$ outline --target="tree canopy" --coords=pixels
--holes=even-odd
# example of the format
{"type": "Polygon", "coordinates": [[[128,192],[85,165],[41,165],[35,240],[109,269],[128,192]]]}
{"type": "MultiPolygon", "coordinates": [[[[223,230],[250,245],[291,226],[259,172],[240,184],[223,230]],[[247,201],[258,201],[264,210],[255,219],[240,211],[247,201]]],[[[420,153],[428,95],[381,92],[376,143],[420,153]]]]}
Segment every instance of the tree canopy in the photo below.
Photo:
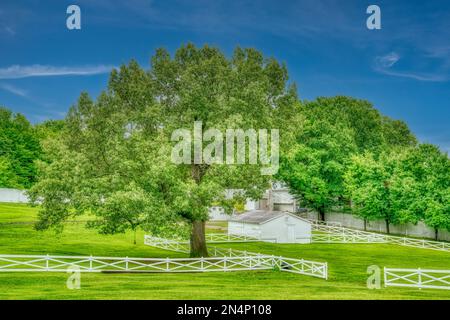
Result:
{"type": "Polygon", "coordinates": [[[158,49],[152,58],[150,70],[144,70],[134,61],[112,71],[107,89],[94,102],[85,92],[81,95],[77,104],[71,108],[66,119],[66,129],[59,140],[46,147],[53,161],[40,163],[40,179],[30,192],[34,200],[43,199],[38,228],[58,227],[70,217],[88,212],[98,217],[91,225],[106,233],[114,233],[143,226],[155,233],[170,226],[191,225],[191,256],[207,256],[203,224],[208,218],[208,208],[213,203],[221,203],[228,209],[227,202],[234,201],[225,197],[225,189],[238,189],[242,198],[258,198],[267,187],[271,176],[260,174],[261,164],[225,165],[213,163],[196,163],[193,154],[191,164],[176,164],[170,159],[174,143],[171,139],[174,130],[183,129],[191,130],[195,122],[201,122],[203,132],[212,128],[222,131],[229,128],[252,129],[290,128],[294,122],[286,124],[286,117],[297,113],[298,101],[295,88],[288,85],[287,68],[272,58],[265,58],[258,50],[237,48],[231,58],[227,58],[219,49],[207,46],[199,48],[189,44],[178,49],[172,57],[165,49],[158,49]]]}
{"type": "Polygon", "coordinates": [[[321,219],[324,219],[325,212],[336,206],[342,206],[350,201],[344,185],[344,175],[353,156],[369,151],[377,155],[386,150],[396,147],[406,147],[415,145],[416,141],[409,129],[403,122],[390,119],[381,115],[368,101],[341,96],[327,98],[321,97],[313,101],[304,103],[301,110],[303,115],[303,125],[295,131],[296,140],[287,152],[282,155],[282,163],[279,177],[289,185],[291,190],[299,199],[302,204],[318,211],[321,219]]]}

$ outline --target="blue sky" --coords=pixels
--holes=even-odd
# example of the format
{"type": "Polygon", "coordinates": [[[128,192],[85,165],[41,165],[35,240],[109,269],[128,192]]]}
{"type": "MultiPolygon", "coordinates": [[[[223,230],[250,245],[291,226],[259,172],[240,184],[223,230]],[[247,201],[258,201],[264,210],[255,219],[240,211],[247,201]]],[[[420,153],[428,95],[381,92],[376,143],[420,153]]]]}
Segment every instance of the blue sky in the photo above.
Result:
{"type": "Polygon", "coordinates": [[[165,47],[172,52],[182,44],[190,41],[198,45],[209,44],[217,46],[229,55],[236,46],[259,48],[268,56],[273,56],[287,64],[291,81],[297,82],[300,98],[311,100],[318,96],[346,95],[369,100],[384,114],[406,121],[421,141],[439,144],[444,151],[450,150],[450,1],[440,0],[429,1],[401,0],[377,1],[343,0],[269,1],[261,0],[235,1],[229,0],[173,1],[139,0],[117,1],[108,0],[38,1],[1,0],[0,5],[0,104],[25,115],[33,122],[61,118],[78,97],[81,91],[87,91],[95,96],[106,87],[109,69],[135,58],[147,69],[151,56],[158,47],[165,47]],[[367,30],[366,25],[366,9],[371,3],[381,7],[382,30],[367,30]],[[66,7],[75,3],[81,7],[81,30],[67,30],[66,25],[66,7]]]}

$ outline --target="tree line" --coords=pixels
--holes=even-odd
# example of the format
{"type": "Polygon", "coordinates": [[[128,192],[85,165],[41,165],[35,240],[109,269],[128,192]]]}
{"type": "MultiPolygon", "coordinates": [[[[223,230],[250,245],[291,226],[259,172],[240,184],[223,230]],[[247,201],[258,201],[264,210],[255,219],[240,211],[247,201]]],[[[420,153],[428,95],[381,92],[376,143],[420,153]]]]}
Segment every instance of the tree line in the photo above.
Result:
{"type": "Polygon", "coordinates": [[[438,147],[430,144],[419,144],[405,123],[382,115],[368,102],[346,97],[335,97],[331,98],[320,98],[314,101],[304,103],[302,107],[304,118],[303,127],[297,131],[295,142],[283,156],[279,178],[287,183],[302,204],[317,211],[321,220],[325,220],[325,213],[334,210],[348,210],[366,222],[380,219],[385,221],[387,234],[390,232],[390,224],[416,223],[420,220],[435,230],[435,236],[437,240],[439,229],[450,230],[450,162],[447,154],[440,151],[438,147]]]}

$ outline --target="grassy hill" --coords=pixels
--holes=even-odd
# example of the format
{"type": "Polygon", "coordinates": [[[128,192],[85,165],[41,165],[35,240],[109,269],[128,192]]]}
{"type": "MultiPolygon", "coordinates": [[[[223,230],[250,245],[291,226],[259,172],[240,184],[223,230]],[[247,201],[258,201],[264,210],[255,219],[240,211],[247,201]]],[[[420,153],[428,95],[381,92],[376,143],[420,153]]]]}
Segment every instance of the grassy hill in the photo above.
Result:
{"type": "MultiPolygon", "coordinates": [[[[218,246],[235,248],[270,254],[328,262],[329,266],[329,280],[320,279],[277,271],[263,271],[178,274],[104,274],[82,273],[81,278],[81,288],[77,290],[70,290],[66,288],[67,273],[12,273],[8,272],[0,273],[0,299],[450,299],[450,291],[444,290],[397,288],[382,288],[378,290],[370,290],[366,288],[367,266],[374,265],[390,267],[450,269],[450,253],[381,244],[314,244],[306,245],[255,243],[245,244],[222,244],[218,246]]],[[[138,245],[133,245],[133,235],[129,233],[116,235],[99,235],[93,230],[85,229],[83,221],[73,221],[67,224],[63,233],[58,235],[52,231],[38,232],[33,229],[33,223],[36,219],[37,209],[15,204],[0,204],[0,254],[44,254],[148,257],[181,257],[182,254],[150,247],[143,244],[143,231],[138,232],[138,245]]]]}

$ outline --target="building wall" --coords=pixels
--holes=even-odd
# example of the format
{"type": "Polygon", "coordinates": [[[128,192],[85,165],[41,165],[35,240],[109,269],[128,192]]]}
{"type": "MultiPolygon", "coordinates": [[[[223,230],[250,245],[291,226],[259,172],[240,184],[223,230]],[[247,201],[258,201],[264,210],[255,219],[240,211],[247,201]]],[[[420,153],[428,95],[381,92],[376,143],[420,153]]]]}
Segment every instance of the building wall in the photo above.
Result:
{"type": "Polygon", "coordinates": [[[243,235],[250,237],[253,237],[259,239],[261,235],[261,229],[259,224],[244,223],[240,222],[233,221],[229,221],[228,224],[228,234],[243,235]]]}
{"type": "Polygon", "coordinates": [[[230,234],[243,235],[256,238],[263,240],[273,240],[279,243],[310,243],[311,239],[311,225],[307,222],[288,216],[282,216],[260,225],[233,221],[228,221],[228,233],[230,234]],[[289,229],[288,225],[290,225],[294,234],[294,239],[289,239],[289,229]]]}
{"type": "Polygon", "coordinates": [[[276,239],[277,243],[311,243],[311,227],[310,223],[295,218],[288,215],[285,215],[272,220],[265,223],[261,225],[261,239],[276,239]],[[293,239],[290,234],[290,232],[293,232],[293,239]],[[287,226],[290,225],[291,227],[287,226]]]}
{"type": "Polygon", "coordinates": [[[292,195],[287,191],[289,190],[272,190],[273,203],[276,204],[290,204],[292,205],[295,201],[295,200],[292,195]]]}
{"type": "Polygon", "coordinates": [[[274,211],[283,211],[293,213],[295,212],[294,204],[279,204],[275,203],[274,206],[274,211]]]}
{"type": "Polygon", "coordinates": [[[24,190],[13,189],[5,188],[0,188],[0,202],[17,203],[28,203],[29,199],[26,195],[24,190]]]}
{"type": "MultiPolygon", "coordinates": [[[[390,233],[395,234],[408,236],[419,237],[434,239],[434,229],[427,226],[422,222],[418,222],[417,226],[411,223],[395,225],[391,224],[390,227],[390,233]]],[[[343,226],[363,230],[364,228],[364,220],[351,214],[345,213],[332,212],[325,214],[325,220],[329,222],[335,222],[339,223],[343,226]]],[[[383,220],[367,221],[367,231],[386,232],[385,222],[383,220]]],[[[450,232],[443,230],[439,230],[438,236],[438,240],[450,241],[450,232]]],[[[316,212],[311,211],[307,213],[307,217],[311,219],[318,219],[318,216],[316,212]]]]}

